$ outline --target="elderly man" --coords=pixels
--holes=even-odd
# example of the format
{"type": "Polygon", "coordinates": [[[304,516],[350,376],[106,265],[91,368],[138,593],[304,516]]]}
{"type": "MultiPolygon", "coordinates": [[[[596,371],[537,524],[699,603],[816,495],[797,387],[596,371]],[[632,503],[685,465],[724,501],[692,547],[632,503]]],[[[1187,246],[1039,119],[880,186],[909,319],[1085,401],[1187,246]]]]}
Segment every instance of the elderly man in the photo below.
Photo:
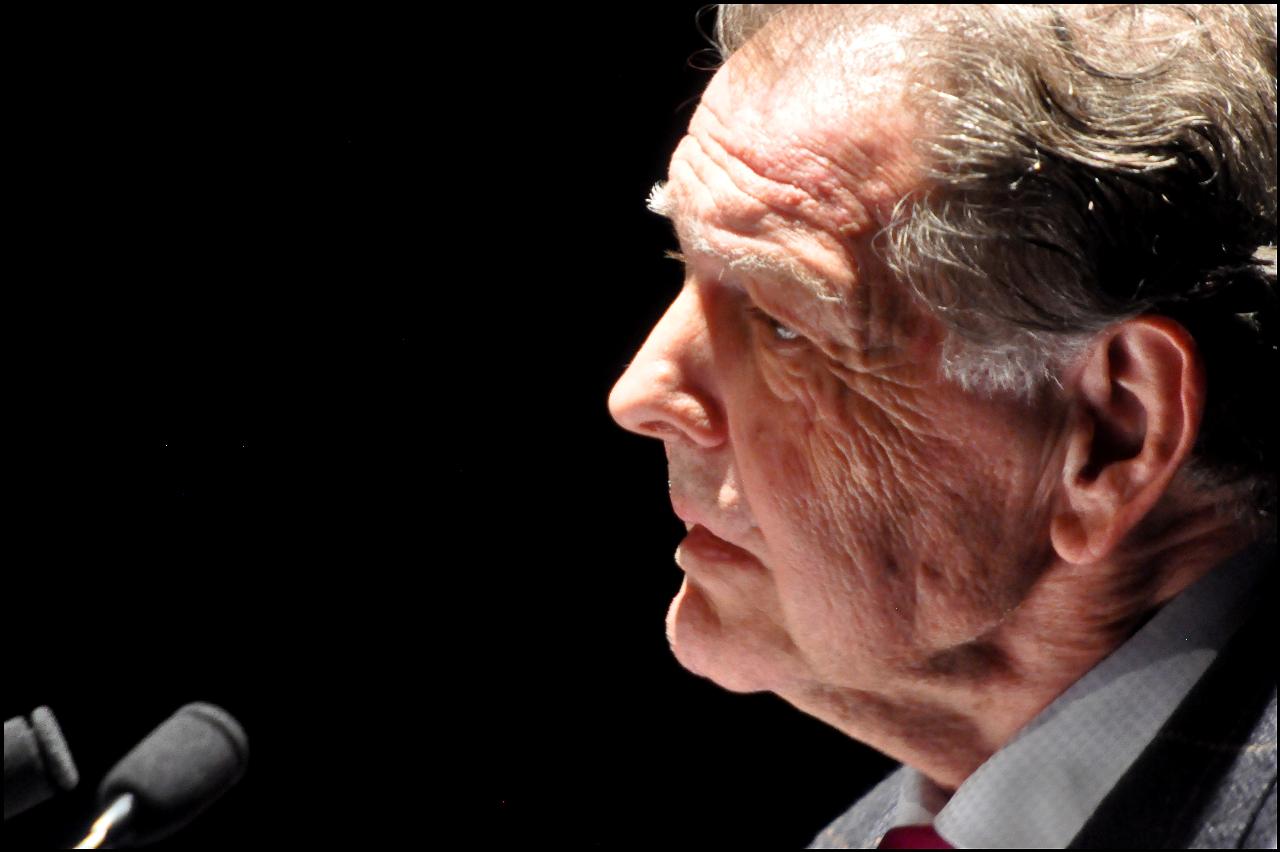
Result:
{"type": "Polygon", "coordinates": [[[1269,405],[1276,374],[1276,8],[916,7],[722,7],[716,31],[727,60],[708,87],[649,207],[675,224],[685,284],[611,393],[610,410],[622,426],[665,443],[673,508],[689,529],[675,554],[685,578],[666,619],[669,643],[683,666],[734,691],[767,690],[905,764],[817,837],[818,846],[1276,845],[1276,686],[1263,622],[1274,608],[1275,436],[1269,405]]]}

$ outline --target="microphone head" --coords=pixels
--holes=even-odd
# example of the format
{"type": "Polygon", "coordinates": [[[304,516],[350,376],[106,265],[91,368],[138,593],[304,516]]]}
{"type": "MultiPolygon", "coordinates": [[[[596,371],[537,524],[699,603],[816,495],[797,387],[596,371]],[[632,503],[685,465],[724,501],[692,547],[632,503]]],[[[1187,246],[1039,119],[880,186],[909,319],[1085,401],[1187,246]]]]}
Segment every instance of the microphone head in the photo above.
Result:
{"type": "Polygon", "coordinates": [[[68,746],[49,707],[41,706],[32,711],[30,724],[20,716],[7,720],[4,725],[4,820],[22,812],[50,798],[60,790],[72,790],[78,782],[79,777],[68,746]]]}
{"type": "Polygon", "coordinates": [[[138,844],[150,843],[163,838],[183,827],[237,782],[245,772],[248,756],[247,737],[238,722],[221,708],[205,703],[192,703],[183,707],[159,726],[120,761],[104,779],[99,789],[99,800],[104,809],[122,794],[131,793],[135,799],[126,834],[128,841],[138,844]]]}
{"type": "Polygon", "coordinates": [[[49,773],[59,788],[65,791],[71,790],[78,784],[79,776],[68,747],[56,719],[48,706],[42,706],[35,709],[31,714],[32,725],[49,773]]]}

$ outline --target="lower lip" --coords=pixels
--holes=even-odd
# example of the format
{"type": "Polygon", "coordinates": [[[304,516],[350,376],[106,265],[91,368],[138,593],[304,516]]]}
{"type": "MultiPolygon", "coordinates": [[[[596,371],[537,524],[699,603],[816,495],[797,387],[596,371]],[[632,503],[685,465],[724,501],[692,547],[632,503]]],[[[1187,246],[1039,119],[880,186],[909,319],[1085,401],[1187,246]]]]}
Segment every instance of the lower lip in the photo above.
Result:
{"type": "Polygon", "coordinates": [[[694,525],[679,545],[679,550],[703,561],[728,563],[733,562],[744,562],[753,559],[748,552],[716,536],[700,525],[694,525]]]}

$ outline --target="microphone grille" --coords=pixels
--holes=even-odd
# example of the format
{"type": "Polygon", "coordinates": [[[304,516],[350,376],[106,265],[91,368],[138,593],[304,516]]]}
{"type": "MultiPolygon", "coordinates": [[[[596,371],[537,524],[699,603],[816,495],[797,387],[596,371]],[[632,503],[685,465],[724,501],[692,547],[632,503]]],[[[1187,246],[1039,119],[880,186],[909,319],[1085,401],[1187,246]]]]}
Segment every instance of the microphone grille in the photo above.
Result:
{"type": "Polygon", "coordinates": [[[55,718],[48,707],[42,706],[32,712],[30,721],[20,716],[4,721],[4,816],[6,820],[53,797],[59,790],[71,790],[78,782],[78,775],[68,747],[55,718]]]}
{"type": "Polygon", "coordinates": [[[49,773],[59,787],[65,791],[72,790],[78,784],[79,776],[68,746],[55,717],[48,706],[40,706],[31,713],[32,725],[41,749],[49,773]]]}
{"type": "Polygon", "coordinates": [[[235,784],[244,775],[248,758],[248,740],[240,724],[225,710],[209,703],[192,703],[181,708],[143,740],[112,769],[99,787],[99,798],[104,808],[125,792],[135,795],[134,811],[130,818],[129,834],[135,843],[149,843],[167,836],[185,825],[235,784]]]}

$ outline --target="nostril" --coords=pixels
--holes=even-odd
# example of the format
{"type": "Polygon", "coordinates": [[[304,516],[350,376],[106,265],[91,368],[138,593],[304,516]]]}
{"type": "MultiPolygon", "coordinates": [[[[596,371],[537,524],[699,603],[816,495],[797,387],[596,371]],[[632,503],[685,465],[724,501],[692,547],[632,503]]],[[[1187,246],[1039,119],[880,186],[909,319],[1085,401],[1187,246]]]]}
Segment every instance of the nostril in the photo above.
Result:
{"type": "Polygon", "coordinates": [[[640,424],[639,430],[651,435],[662,438],[675,437],[680,435],[680,431],[670,424],[663,421],[653,420],[640,424]]]}

